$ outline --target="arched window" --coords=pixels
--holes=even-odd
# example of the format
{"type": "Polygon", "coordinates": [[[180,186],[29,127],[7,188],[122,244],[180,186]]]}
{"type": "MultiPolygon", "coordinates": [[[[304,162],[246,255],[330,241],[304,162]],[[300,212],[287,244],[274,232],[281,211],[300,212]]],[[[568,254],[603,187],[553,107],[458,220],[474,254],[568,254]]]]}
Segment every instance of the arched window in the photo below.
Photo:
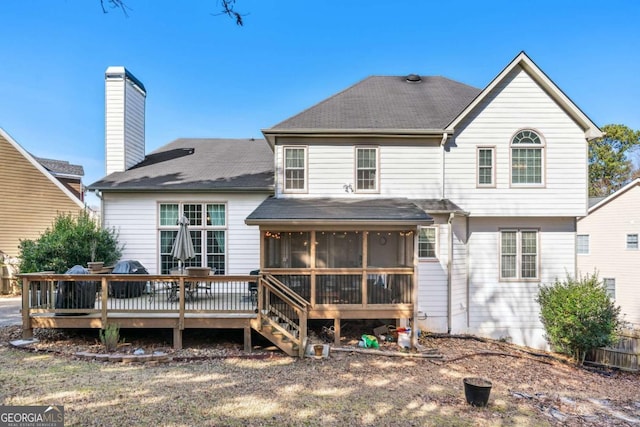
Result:
{"type": "Polygon", "coordinates": [[[543,151],[544,147],[544,143],[542,139],[535,131],[529,130],[521,130],[513,138],[511,142],[511,183],[514,185],[543,185],[544,173],[543,165],[544,159],[543,151]]]}

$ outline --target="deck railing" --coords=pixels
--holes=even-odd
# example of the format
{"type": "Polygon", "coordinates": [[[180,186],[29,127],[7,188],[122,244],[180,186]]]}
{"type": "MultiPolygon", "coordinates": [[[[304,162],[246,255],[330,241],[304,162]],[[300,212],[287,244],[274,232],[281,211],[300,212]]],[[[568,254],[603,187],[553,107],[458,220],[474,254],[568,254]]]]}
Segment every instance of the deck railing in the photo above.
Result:
{"type": "Polygon", "coordinates": [[[23,285],[23,317],[34,315],[73,315],[99,313],[105,317],[109,313],[253,313],[256,309],[255,294],[251,293],[249,284],[256,282],[257,276],[208,276],[198,277],[167,275],[156,275],[98,274],[76,275],[41,273],[20,274],[23,285]]]}

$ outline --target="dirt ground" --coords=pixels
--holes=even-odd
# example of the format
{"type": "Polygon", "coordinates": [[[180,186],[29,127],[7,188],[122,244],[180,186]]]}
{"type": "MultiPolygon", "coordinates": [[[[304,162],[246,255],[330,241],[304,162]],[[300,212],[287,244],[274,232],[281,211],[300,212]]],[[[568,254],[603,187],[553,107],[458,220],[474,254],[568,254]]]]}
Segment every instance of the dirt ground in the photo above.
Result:
{"type": "Polygon", "coordinates": [[[562,357],[500,342],[463,337],[426,336],[421,338],[421,351],[410,357],[394,343],[382,343],[381,354],[358,354],[357,333],[348,334],[339,351],[334,348],[328,358],[290,358],[254,337],[254,351],[249,355],[242,352],[242,333],[234,331],[185,331],[183,351],[172,351],[169,345],[171,332],[122,331],[127,343],[120,348],[123,353],[165,351],[174,359],[166,363],[114,363],[80,360],[74,354],[79,351],[102,351],[95,331],[59,332],[48,330],[35,330],[39,342],[27,349],[15,349],[7,343],[20,337],[20,326],[0,327],[0,403],[4,405],[64,405],[66,425],[264,426],[333,425],[375,426],[452,425],[456,426],[557,425],[580,426],[640,426],[640,375],[612,370],[578,368],[562,357]],[[467,405],[462,379],[467,377],[490,379],[492,386],[488,407],[480,408],[467,405]]]}

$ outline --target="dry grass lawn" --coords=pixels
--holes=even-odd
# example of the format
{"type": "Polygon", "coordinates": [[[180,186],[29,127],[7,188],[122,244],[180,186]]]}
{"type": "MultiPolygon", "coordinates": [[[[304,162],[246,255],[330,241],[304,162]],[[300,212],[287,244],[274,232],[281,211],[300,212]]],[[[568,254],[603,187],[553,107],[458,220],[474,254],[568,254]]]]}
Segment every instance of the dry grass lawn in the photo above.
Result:
{"type": "Polygon", "coordinates": [[[449,426],[640,425],[640,377],[635,374],[616,372],[595,372],[577,368],[556,358],[535,356],[518,347],[503,343],[454,338],[429,338],[422,342],[425,346],[438,349],[445,359],[438,360],[364,355],[346,352],[332,352],[329,359],[293,359],[276,352],[257,351],[258,357],[242,357],[241,337],[223,345],[224,351],[210,352],[206,349],[220,347],[221,343],[185,341],[192,348],[175,354],[177,360],[163,364],[125,364],[78,360],[72,356],[45,350],[69,348],[76,351],[80,338],[61,335],[42,336],[38,352],[11,348],[6,342],[19,337],[19,327],[0,328],[0,403],[4,405],[64,405],[66,425],[83,426],[347,426],[449,426]],[[465,401],[462,379],[471,376],[486,377],[494,383],[487,409],[471,407],[465,401]]]}

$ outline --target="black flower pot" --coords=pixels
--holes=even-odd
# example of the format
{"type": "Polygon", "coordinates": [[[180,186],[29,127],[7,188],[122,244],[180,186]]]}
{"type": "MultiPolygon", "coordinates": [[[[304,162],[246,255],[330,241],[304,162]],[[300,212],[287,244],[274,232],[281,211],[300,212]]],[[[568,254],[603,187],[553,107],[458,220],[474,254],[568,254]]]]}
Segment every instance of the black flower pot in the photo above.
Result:
{"type": "Polygon", "coordinates": [[[465,395],[467,403],[473,406],[482,407],[487,406],[492,385],[491,381],[481,378],[465,378],[463,379],[465,395]]]}

